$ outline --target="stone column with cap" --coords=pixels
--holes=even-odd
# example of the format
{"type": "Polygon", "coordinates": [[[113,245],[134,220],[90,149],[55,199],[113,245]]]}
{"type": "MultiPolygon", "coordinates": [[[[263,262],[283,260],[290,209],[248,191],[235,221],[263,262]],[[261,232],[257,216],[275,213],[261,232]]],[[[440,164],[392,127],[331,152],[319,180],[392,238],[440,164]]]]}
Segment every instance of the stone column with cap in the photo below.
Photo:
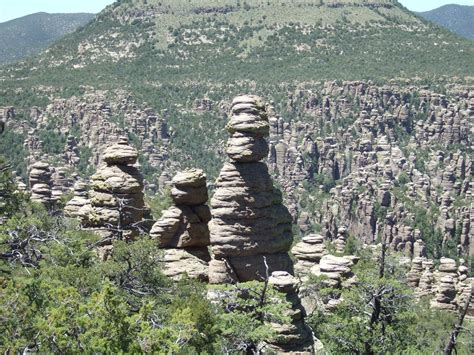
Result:
{"type": "Polygon", "coordinates": [[[288,253],[292,243],[292,219],[288,210],[282,203],[282,194],[274,187],[266,164],[261,161],[268,156],[268,145],[265,139],[269,133],[269,124],[264,103],[258,96],[239,96],[233,100],[231,117],[227,127],[230,136],[227,146],[227,154],[231,161],[225,163],[216,182],[215,193],[211,201],[212,214],[213,218],[209,225],[212,254],[213,258],[209,266],[209,282],[216,284],[242,282],[254,280],[262,280],[268,272],[281,271],[293,272],[293,263],[288,253]]]}
{"type": "Polygon", "coordinates": [[[137,237],[144,228],[143,219],[149,213],[144,203],[143,178],[137,167],[133,166],[137,161],[138,153],[136,149],[129,145],[127,138],[121,137],[116,144],[109,146],[104,152],[103,159],[104,163],[91,178],[89,197],[89,203],[81,208],[78,213],[82,220],[83,225],[95,230],[105,238],[111,239],[131,239],[137,237]]]}
{"type": "Polygon", "coordinates": [[[305,313],[297,293],[298,281],[293,275],[293,263],[289,255],[293,239],[292,232],[292,218],[287,208],[283,205],[282,194],[274,187],[266,164],[261,161],[268,156],[268,145],[265,139],[269,133],[269,124],[264,103],[258,96],[239,96],[233,100],[231,117],[227,127],[230,136],[227,147],[227,154],[230,159],[223,167],[217,180],[215,192],[211,201],[212,219],[209,225],[212,259],[209,265],[209,282],[215,284],[234,283],[252,281],[263,281],[268,277],[269,285],[283,293],[292,306],[287,311],[292,321],[286,324],[271,324],[277,335],[274,339],[270,339],[266,342],[270,352],[285,353],[312,353],[314,344],[312,331],[304,322],[305,313]]]}
{"type": "Polygon", "coordinates": [[[45,162],[39,161],[31,165],[29,173],[29,183],[31,191],[31,200],[38,203],[48,206],[52,203],[51,182],[51,170],[49,164],[45,162]]]}

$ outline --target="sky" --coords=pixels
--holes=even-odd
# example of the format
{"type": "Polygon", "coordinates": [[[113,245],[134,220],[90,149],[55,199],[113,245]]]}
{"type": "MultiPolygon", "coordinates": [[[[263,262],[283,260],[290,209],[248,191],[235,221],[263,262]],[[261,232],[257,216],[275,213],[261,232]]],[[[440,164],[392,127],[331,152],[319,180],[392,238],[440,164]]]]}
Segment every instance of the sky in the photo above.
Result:
{"type": "MultiPolygon", "coordinates": [[[[37,12],[61,13],[84,12],[97,13],[115,0],[0,0],[0,22],[3,22],[37,12]]],[[[404,6],[413,11],[427,11],[446,4],[456,3],[462,5],[474,5],[474,0],[399,0],[404,6]]],[[[186,1],[184,0],[175,0],[178,1],[186,1]]]]}
{"type": "Polygon", "coordinates": [[[439,7],[448,4],[470,5],[474,5],[474,0],[462,0],[464,1],[456,0],[447,0],[449,1],[443,0],[399,0],[405,7],[412,11],[428,11],[439,7]]]}

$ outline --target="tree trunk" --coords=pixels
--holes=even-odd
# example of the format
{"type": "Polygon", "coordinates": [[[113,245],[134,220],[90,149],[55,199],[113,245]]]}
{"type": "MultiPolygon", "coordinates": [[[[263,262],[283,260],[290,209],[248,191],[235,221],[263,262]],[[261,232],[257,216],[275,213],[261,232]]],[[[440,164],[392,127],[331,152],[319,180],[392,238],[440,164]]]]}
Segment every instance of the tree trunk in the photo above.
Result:
{"type": "Polygon", "coordinates": [[[446,355],[451,355],[453,350],[455,350],[457,339],[462,329],[462,324],[463,326],[464,319],[468,311],[472,297],[472,285],[471,287],[471,291],[466,301],[466,304],[459,317],[458,323],[455,326],[452,332],[448,343],[444,350],[443,354],[446,355]]]}

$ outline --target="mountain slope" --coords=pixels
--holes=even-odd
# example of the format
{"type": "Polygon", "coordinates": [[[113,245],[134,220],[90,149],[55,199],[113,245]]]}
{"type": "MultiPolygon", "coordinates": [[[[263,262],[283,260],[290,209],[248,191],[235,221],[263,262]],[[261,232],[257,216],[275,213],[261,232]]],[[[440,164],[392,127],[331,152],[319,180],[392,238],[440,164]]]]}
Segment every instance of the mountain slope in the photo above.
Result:
{"type": "Polygon", "coordinates": [[[469,242],[474,215],[467,192],[473,186],[472,129],[474,122],[474,44],[409,12],[397,2],[388,0],[319,1],[303,0],[248,0],[244,2],[233,0],[121,0],[108,7],[86,26],[67,36],[37,56],[0,69],[0,119],[6,121],[6,130],[0,142],[0,154],[7,155],[20,176],[26,177],[30,162],[45,160],[57,169],[56,180],[67,191],[79,174],[86,179],[100,163],[103,150],[124,133],[140,152],[140,169],[147,179],[147,189],[159,197],[175,171],[189,167],[204,168],[211,184],[218,174],[225,158],[225,127],[232,97],[245,92],[260,95],[268,102],[271,127],[269,168],[277,176],[294,219],[303,232],[321,232],[335,240],[342,226],[358,239],[370,243],[380,240],[382,231],[396,250],[410,251],[416,238],[425,240],[430,254],[437,257],[455,252],[459,242],[462,250],[474,249],[474,242],[469,242]]]}
{"type": "MultiPolygon", "coordinates": [[[[412,15],[395,0],[343,0],[323,1],[297,0],[285,1],[249,0],[244,3],[236,0],[121,0],[109,6],[85,27],[67,36],[39,55],[12,66],[0,68],[0,106],[15,106],[21,110],[35,106],[45,107],[56,98],[81,97],[92,89],[112,92],[118,88],[127,90],[140,102],[158,112],[167,112],[168,123],[176,133],[174,140],[176,149],[171,157],[186,164],[197,163],[215,174],[220,164],[218,149],[223,123],[193,112],[194,102],[206,98],[218,103],[235,94],[252,91],[273,99],[279,107],[286,107],[287,93],[304,83],[319,83],[324,80],[372,80],[378,82],[416,80],[428,84],[443,76],[465,78],[474,77],[474,44],[412,15]]],[[[109,94],[112,101],[116,99],[113,94],[109,94]]]]}
{"type": "MultiPolygon", "coordinates": [[[[43,55],[25,64],[22,68],[37,67],[36,72],[27,74],[49,82],[54,76],[49,71],[60,72],[67,76],[78,76],[94,85],[103,85],[104,81],[97,78],[108,77],[107,83],[118,78],[114,70],[119,70],[121,79],[134,81],[140,77],[147,77],[147,82],[159,80],[173,83],[191,78],[218,81],[240,80],[249,79],[263,81],[299,80],[384,78],[444,75],[474,75],[473,45],[421,20],[390,0],[352,1],[325,1],[323,6],[317,1],[298,0],[269,2],[262,0],[247,1],[243,4],[234,0],[212,0],[179,2],[168,0],[128,0],[117,2],[105,10],[90,25],[54,46],[43,55]],[[81,75],[83,71],[91,75],[81,75]]],[[[72,83],[69,78],[62,83],[72,83]]]]}
{"type": "Polygon", "coordinates": [[[72,32],[80,26],[84,25],[94,17],[94,14],[85,13],[67,14],[51,14],[40,12],[2,23],[0,23],[0,46],[2,50],[0,53],[0,65],[3,64],[13,62],[34,54],[45,48],[53,42],[67,34],[72,32]]]}
{"type": "Polygon", "coordinates": [[[466,38],[474,39],[474,6],[468,6],[456,5],[446,5],[430,11],[417,13],[424,18],[448,29],[466,38]]]}

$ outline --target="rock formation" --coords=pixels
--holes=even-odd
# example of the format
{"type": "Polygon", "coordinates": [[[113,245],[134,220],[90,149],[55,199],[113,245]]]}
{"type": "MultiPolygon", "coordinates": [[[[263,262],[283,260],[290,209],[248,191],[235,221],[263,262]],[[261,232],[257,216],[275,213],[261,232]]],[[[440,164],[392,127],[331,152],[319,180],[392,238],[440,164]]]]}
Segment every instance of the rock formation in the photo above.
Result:
{"type": "Polygon", "coordinates": [[[89,203],[81,208],[79,212],[83,225],[96,231],[110,242],[113,239],[128,239],[136,237],[145,230],[143,220],[148,212],[144,202],[143,185],[143,178],[138,169],[130,164],[136,164],[138,156],[136,149],[130,146],[127,139],[123,137],[106,149],[103,156],[104,163],[91,178],[91,189],[89,193],[89,203]]]}
{"type": "Polygon", "coordinates": [[[39,161],[31,165],[29,175],[29,184],[31,192],[31,200],[35,202],[41,203],[48,206],[51,202],[51,172],[49,164],[44,162],[39,161]]]}
{"type": "Polygon", "coordinates": [[[285,294],[292,306],[290,310],[291,323],[282,325],[273,325],[278,335],[274,340],[269,341],[271,348],[279,352],[304,352],[310,350],[314,343],[311,331],[304,322],[304,315],[297,292],[296,280],[293,276],[293,263],[288,253],[292,243],[292,218],[282,201],[282,195],[273,185],[266,164],[259,162],[268,155],[268,145],[265,139],[269,132],[269,124],[264,104],[260,98],[253,96],[240,96],[233,99],[231,119],[226,128],[231,135],[227,147],[227,153],[231,161],[224,165],[217,180],[215,193],[211,201],[212,219],[209,226],[212,255],[212,259],[209,265],[209,281],[215,284],[245,282],[254,280],[263,281],[270,274],[269,283],[285,294]]]}
{"type": "Polygon", "coordinates": [[[424,260],[422,263],[422,267],[424,271],[422,273],[418,283],[418,287],[416,290],[416,294],[421,297],[422,296],[432,295],[434,291],[434,285],[435,281],[433,271],[434,273],[434,262],[431,260],[424,260]]]}
{"type": "Polygon", "coordinates": [[[305,324],[304,319],[306,315],[304,309],[298,296],[298,283],[295,277],[284,271],[277,271],[272,273],[269,279],[269,285],[273,286],[278,291],[284,294],[287,301],[291,304],[291,309],[287,310],[287,314],[291,319],[291,324],[272,324],[273,328],[277,333],[275,341],[269,341],[269,350],[280,354],[285,353],[296,353],[300,354],[304,352],[308,354],[314,353],[313,344],[313,335],[311,329],[305,324]]]}
{"type": "Polygon", "coordinates": [[[322,276],[326,277],[325,282],[329,285],[333,287],[347,287],[356,281],[356,277],[352,272],[352,268],[357,258],[350,256],[339,257],[331,255],[326,255],[321,258],[319,265],[314,266],[311,270],[311,273],[316,276],[322,276]]]}
{"type": "Polygon", "coordinates": [[[268,154],[268,145],[265,139],[269,132],[269,124],[264,105],[260,98],[253,96],[240,96],[235,98],[232,104],[232,113],[227,129],[231,135],[227,147],[227,153],[231,161],[224,165],[215,186],[215,193],[211,201],[213,219],[210,224],[211,246],[213,256],[209,268],[209,278],[211,283],[229,283],[263,279],[268,265],[269,272],[278,271],[293,272],[293,264],[288,254],[292,241],[291,215],[282,203],[282,195],[273,185],[266,164],[261,162],[268,154]]]}
{"type": "Polygon", "coordinates": [[[346,239],[347,237],[346,228],[342,227],[339,227],[338,231],[337,238],[334,243],[336,252],[338,254],[344,254],[346,246],[346,239]]]}
{"type": "Polygon", "coordinates": [[[294,267],[296,275],[304,280],[314,266],[319,264],[322,257],[328,254],[324,242],[324,236],[312,234],[302,238],[302,241],[297,244],[293,247],[291,251],[295,258],[296,258],[296,262],[294,267]]]}
{"type": "Polygon", "coordinates": [[[54,204],[59,204],[65,195],[71,192],[71,188],[73,184],[71,180],[68,176],[66,168],[62,167],[56,167],[51,169],[52,172],[51,177],[51,199],[54,204]]]}
{"type": "Polygon", "coordinates": [[[69,217],[77,218],[81,216],[80,213],[81,208],[89,203],[88,198],[88,187],[86,183],[82,181],[77,181],[74,185],[74,195],[72,199],[67,203],[64,209],[64,214],[69,217]]]}
{"type": "Polygon", "coordinates": [[[210,256],[207,248],[210,242],[208,223],[211,219],[210,209],[206,204],[208,197],[205,174],[202,170],[192,169],[177,173],[173,180],[171,194],[174,205],[164,212],[162,216],[151,229],[150,236],[157,241],[163,250],[164,274],[176,280],[184,275],[204,281],[208,281],[208,264],[210,256]]]}
{"type": "Polygon", "coordinates": [[[63,157],[65,161],[68,165],[75,166],[80,163],[80,152],[78,146],[78,142],[75,136],[68,136],[67,138],[64,155],[63,157]]]}
{"type": "Polygon", "coordinates": [[[436,279],[437,281],[437,287],[435,297],[431,303],[432,307],[445,310],[456,310],[456,298],[457,292],[456,285],[458,281],[457,266],[455,260],[447,258],[441,258],[439,267],[436,279]]]}
{"type": "Polygon", "coordinates": [[[409,286],[413,288],[417,288],[419,285],[422,274],[424,269],[424,265],[423,265],[426,260],[426,259],[421,257],[417,257],[412,260],[411,268],[407,275],[407,281],[409,286]]]}

